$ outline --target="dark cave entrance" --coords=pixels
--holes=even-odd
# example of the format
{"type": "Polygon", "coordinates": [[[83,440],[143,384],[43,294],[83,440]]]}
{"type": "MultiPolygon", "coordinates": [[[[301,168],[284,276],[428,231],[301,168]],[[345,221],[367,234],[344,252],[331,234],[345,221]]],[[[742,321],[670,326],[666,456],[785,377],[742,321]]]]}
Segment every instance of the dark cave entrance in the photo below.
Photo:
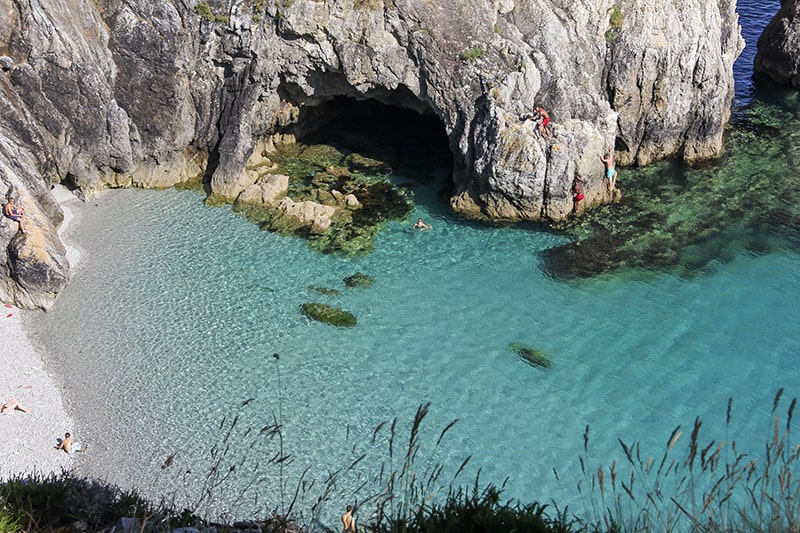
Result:
{"type": "Polygon", "coordinates": [[[411,109],[385,104],[373,99],[360,100],[342,95],[315,106],[306,105],[302,109],[296,134],[297,141],[304,144],[329,144],[348,152],[353,152],[388,163],[393,169],[392,175],[406,183],[437,185],[439,198],[449,196],[452,182],[453,158],[448,139],[442,121],[432,113],[423,114],[411,109]]]}

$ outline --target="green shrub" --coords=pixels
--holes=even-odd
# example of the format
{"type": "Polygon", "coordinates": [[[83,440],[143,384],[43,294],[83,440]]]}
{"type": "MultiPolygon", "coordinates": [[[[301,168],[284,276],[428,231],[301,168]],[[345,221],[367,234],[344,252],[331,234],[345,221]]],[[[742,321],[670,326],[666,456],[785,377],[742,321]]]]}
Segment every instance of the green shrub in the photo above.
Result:
{"type": "Polygon", "coordinates": [[[204,1],[194,5],[194,12],[205,19],[210,22],[219,23],[226,23],[229,21],[229,17],[221,15],[215,15],[207,2],[204,1]]]}
{"type": "Polygon", "coordinates": [[[613,43],[617,38],[624,20],[624,16],[619,6],[614,3],[609,13],[609,21],[610,29],[605,33],[605,37],[607,44],[613,43]]]}
{"type": "Polygon", "coordinates": [[[620,29],[624,20],[624,16],[619,6],[614,4],[610,10],[609,23],[613,29],[618,30],[620,29]]]}
{"type": "Polygon", "coordinates": [[[459,56],[460,60],[467,62],[476,60],[482,58],[485,54],[485,50],[481,46],[477,46],[464,51],[459,56]]]}

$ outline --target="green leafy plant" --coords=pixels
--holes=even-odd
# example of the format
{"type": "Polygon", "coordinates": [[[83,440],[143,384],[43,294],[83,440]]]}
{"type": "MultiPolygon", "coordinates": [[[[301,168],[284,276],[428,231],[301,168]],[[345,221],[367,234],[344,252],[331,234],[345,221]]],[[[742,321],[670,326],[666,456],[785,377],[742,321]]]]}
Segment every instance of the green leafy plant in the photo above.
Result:
{"type": "Polygon", "coordinates": [[[474,61],[481,58],[485,56],[485,51],[480,45],[475,47],[471,48],[464,51],[459,55],[459,59],[466,62],[474,61]]]}
{"type": "Polygon", "coordinates": [[[210,22],[219,23],[225,23],[229,22],[229,17],[221,15],[215,15],[207,2],[203,1],[194,5],[194,12],[205,19],[210,22]]]}
{"type": "Polygon", "coordinates": [[[620,8],[617,4],[614,4],[609,12],[609,21],[610,29],[605,33],[605,37],[607,44],[613,43],[617,38],[624,20],[624,16],[620,8]]]}

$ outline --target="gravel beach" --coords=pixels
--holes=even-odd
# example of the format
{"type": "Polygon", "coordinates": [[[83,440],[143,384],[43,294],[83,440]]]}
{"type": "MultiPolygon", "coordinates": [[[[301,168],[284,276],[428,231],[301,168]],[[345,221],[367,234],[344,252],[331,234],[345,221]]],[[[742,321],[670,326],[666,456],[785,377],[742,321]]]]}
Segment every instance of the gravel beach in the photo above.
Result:
{"type": "MultiPolygon", "coordinates": [[[[15,397],[29,412],[25,413],[17,410],[9,413],[0,414],[0,433],[3,443],[3,450],[0,454],[0,480],[21,474],[32,473],[49,474],[71,469],[80,456],[69,456],[62,451],[54,449],[57,438],[72,430],[73,423],[66,410],[56,381],[25,333],[24,324],[25,317],[41,311],[24,311],[6,303],[0,303],[0,405],[15,397]]],[[[81,202],[65,189],[60,187],[52,191],[64,210],[65,219],[60,230],[62,236],[73,215],[68,205],[81,202]]],[[[78,253],[67,244],[70,265],[77,265],[79,258],[78,253]]]]}

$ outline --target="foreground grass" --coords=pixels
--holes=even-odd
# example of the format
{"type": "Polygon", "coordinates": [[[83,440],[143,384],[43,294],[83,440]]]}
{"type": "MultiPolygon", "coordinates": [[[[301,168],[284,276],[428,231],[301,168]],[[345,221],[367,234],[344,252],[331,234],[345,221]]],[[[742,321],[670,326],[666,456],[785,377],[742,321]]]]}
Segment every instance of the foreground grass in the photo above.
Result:
{"type": "MultiPolygon", "coordinates": [[[[662,454],[644,455],[639,444],[619,441],[626,462],[621,465],[594,465],[590,462],[589,427],[584,433],[584,454],[580,459],[583,478],[575,489],[590,502],[580,517],[554,504],[503,501],[502,488],[490,484],[482,488],[477,478],[469,488],[453,483],[470,459],[465,460],[448,483],[440,482],[444,466],[424,464],[421,471],[415,468],[420,448],[420,428],[429,405],[418,407],[405,449],[396,450],[396,420],[388,426],[388,464],[398,466],[382,470],[360,504],[368,508],[367,517],[359,512],[360,531],[383,533],[424,532],[618,532],[683,531],[712,532],[800,532],[800,476],[798,472],[799,446],[791,442],[791,427],[797,398],[790,401],[784,420],[778,413],[784,389],[780,389],[774,397],[770,425],[762,455],[754,458],[738,451],[735,440],[727,441],[732,401],[727,402],[726,441],[701,443],[701,421],[696,419],[685,446],[679,446],[683,433],[679,425],[670,434],[662,454]],[[431,498],[443,485],[449,487],[442,502],[431,498]]],[[[183,526],[220,531],[300,532],[325,530],[318,521],[318,510],[323,502],[341,499],[332,489],[363,457],[343,469],[329,473],[320,494],[308,507],[299,496],[309,479],[301,479],[291,494],[274,495],[275,505],[254,522],[216,523],[203,514],[213,493],[217,504],[230,505],[242,494],[225,488],[224,482],[232,469],[226,466],[223,453],[208,473],[200,500],[190,508],[176,509],[174,495],[165,495],[158,504],[146,500],[134,490],[129,491],[71,474],[18,476],[0,484],[0,531],[109,531],[125,517],[130,531],[169,531],[183,526]]],[[[276,423],[262,430],[276,438],[280,451],[272,457],[279,468],[289,458],[282,450],[281,426],[276,423]]],[[[235,434],[237,416],[225,428],[224,444],[235,434]]],[[[456,422],[450,423],[438,436],[436,447],[456,422]]],[[[373,445],[383,427],[382,423],[373,434],[373,445]]]]}

